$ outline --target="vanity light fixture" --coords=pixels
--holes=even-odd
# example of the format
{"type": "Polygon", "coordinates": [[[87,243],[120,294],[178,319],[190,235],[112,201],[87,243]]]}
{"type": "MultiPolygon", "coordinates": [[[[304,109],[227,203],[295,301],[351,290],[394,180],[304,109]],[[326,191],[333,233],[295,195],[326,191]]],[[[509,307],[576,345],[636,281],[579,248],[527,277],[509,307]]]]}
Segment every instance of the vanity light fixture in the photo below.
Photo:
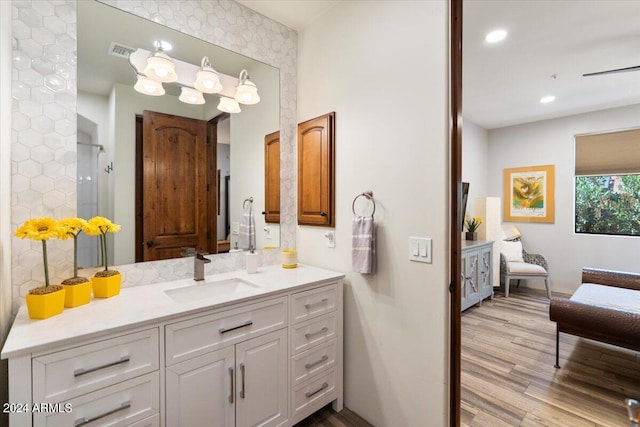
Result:
{"type": "Polygon", "coordinates": [[[220,96],[220,100],[217,109],[224,112],[231,113],[237,113],[241,112],[240,106],[239,106],[238,102],[234,99],[223,96],[220,96]]]}
{"type": "Polygon", "coordinates": [[[181,95],[179,96],[179,100],[185,103],[189,104],[200,105],[205,103],[205,100],[201,91],[188,87],[181,87],[181,95]]]}
{"type": "Polygon", "coordinates": [[[545,96],[540,99],[540,103],[546,104],[555,101],[556,97],[552,95],[547,95],[549,96],[545,96]]]}
{"type": "Polygon", "coordinates": [[[491,43],[495,43],[501,41],[505,39],[507,35],[507,31],[502,29],[499,29],[492,31],[486,35],[485,40],[486,42],[491,43]]]}
{"type": "Polygon", "coordinates": [[[222,85],[219,77],[215,70],[212,67],[208,57],[204,56],[202,60],[200,70],[197,72],[194,87],[201,92],[211,94],[220,92],[222,89],[222,85]]]}
{"type": "Polygon", "coordinates": [[[257,92],[257,88],[255,84],[249,80],[250,78],[245,68],[240,73],[239,78],[239,82],[236,91],[235,100],[239,103],[247,105],[252,105],[256,104],[261,100],[257,92]]]}
{"type": "Polygon", "coordinates": [[[161,96],[165,94],[165,90],[160,82],[153,80],[141,74],[137,74],[137,81],[134,88],[137,92],[147,95],[156,96],[161,96]]]}
{"type": "Polygon", "coordinates": [[[175,82],[178,78],[178,77],[175,71],[175,64],[171,59],[164,51],[160,41],[155,41],[156,52],[148,58],[144,70],[144,74],[148,77],[158,82],[165,83],[175,82]]]}

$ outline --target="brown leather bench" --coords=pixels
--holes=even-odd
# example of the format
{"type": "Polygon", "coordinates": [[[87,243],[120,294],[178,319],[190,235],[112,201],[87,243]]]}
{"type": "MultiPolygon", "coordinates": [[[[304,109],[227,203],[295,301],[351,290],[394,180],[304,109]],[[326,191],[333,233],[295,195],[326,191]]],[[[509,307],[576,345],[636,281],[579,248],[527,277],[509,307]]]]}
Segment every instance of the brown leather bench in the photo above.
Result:
{"type": "Polygon", "coordinates": [[[583,268],[581,285],[571,298],[553,297],[550,303],[549,314],[550,320],[556,322],[556,360],[555,367],[559,369],[559,333],[562,332],[634,350],[640,351],[640,274],[587,268],[583,268]]]}

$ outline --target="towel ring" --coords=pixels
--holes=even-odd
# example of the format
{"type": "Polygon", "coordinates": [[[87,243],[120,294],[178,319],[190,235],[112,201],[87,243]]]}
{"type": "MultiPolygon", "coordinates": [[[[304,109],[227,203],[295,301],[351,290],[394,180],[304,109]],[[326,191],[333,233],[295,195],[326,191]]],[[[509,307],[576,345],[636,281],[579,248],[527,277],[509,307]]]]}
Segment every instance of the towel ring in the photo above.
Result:
{"type": "Polygon", "coordinates": [[[250,197],[246,199],[243,202],[243,209],[247,208],[246,207],[247,202],[248,202],[250,206],[250,208],[253,202],[253,197],[250,197]]]}
{"type": "Polygon", "coordinates": [[[352,211],[355,216],[355,204],[358,198],[363,197],[364,197],[372,202],[373,208],[371,215],[373,217],[375,213],[376,207],[375,202],[373,198],[373,194],[371,190],[369,190],[357,195],[354,199],[352,203],[352,211]]]}

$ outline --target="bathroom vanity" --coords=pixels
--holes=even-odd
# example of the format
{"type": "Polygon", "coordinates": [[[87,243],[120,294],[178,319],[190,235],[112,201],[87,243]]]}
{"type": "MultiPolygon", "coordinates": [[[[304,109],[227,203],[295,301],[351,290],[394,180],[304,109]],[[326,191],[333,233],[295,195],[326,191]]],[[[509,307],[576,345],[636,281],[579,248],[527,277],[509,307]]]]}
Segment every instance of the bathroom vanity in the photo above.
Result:
{"type": "Polygon", "coordinates": [[[192,426],[291,426],[332,401],[335,410],[341,410],[343,403],[343,274],[301,264],[297,269],[283,269],[278,266],[262,267],[257,274],[233,272],[209,276],[202,283],[188,279],[150,285],[123,288],[120,295],[64,311],[61,315],[45,320],[29,320],[24,305],[20,310],[2,352],[2,357],[9,359],[10,426],[94,426],[98,425],[187,427],[192,426]]]}

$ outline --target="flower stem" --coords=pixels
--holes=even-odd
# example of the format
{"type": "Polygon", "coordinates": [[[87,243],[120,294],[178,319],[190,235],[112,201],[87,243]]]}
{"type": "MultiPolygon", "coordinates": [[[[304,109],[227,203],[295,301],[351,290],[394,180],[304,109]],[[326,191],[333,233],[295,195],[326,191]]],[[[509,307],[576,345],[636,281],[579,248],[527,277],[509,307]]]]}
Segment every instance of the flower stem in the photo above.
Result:
{"type": "Polygon", "coordinates": [[[46,240],[42,240],[43,252],[44,267],[45,279],[45,286],[49,286],[49,279],[48,264],[47,251],[46,244],[46,240]]]}
{"type": "Polygon", "coordinates": [[[103,258],[105,270],[103,271],[108,271],[108,256],[107,252],[106,235],[106,231],[105,233],[101,233],[101,239],[103,255],[103,258]]]}
{"type": "Polygon", "coordinates": [[[73,239],[74,237],[74,271],[73,269],[74,274],[74,278],[78,278],[78,255],[77,238],[77,234],[74,234],[73,239]]]}

